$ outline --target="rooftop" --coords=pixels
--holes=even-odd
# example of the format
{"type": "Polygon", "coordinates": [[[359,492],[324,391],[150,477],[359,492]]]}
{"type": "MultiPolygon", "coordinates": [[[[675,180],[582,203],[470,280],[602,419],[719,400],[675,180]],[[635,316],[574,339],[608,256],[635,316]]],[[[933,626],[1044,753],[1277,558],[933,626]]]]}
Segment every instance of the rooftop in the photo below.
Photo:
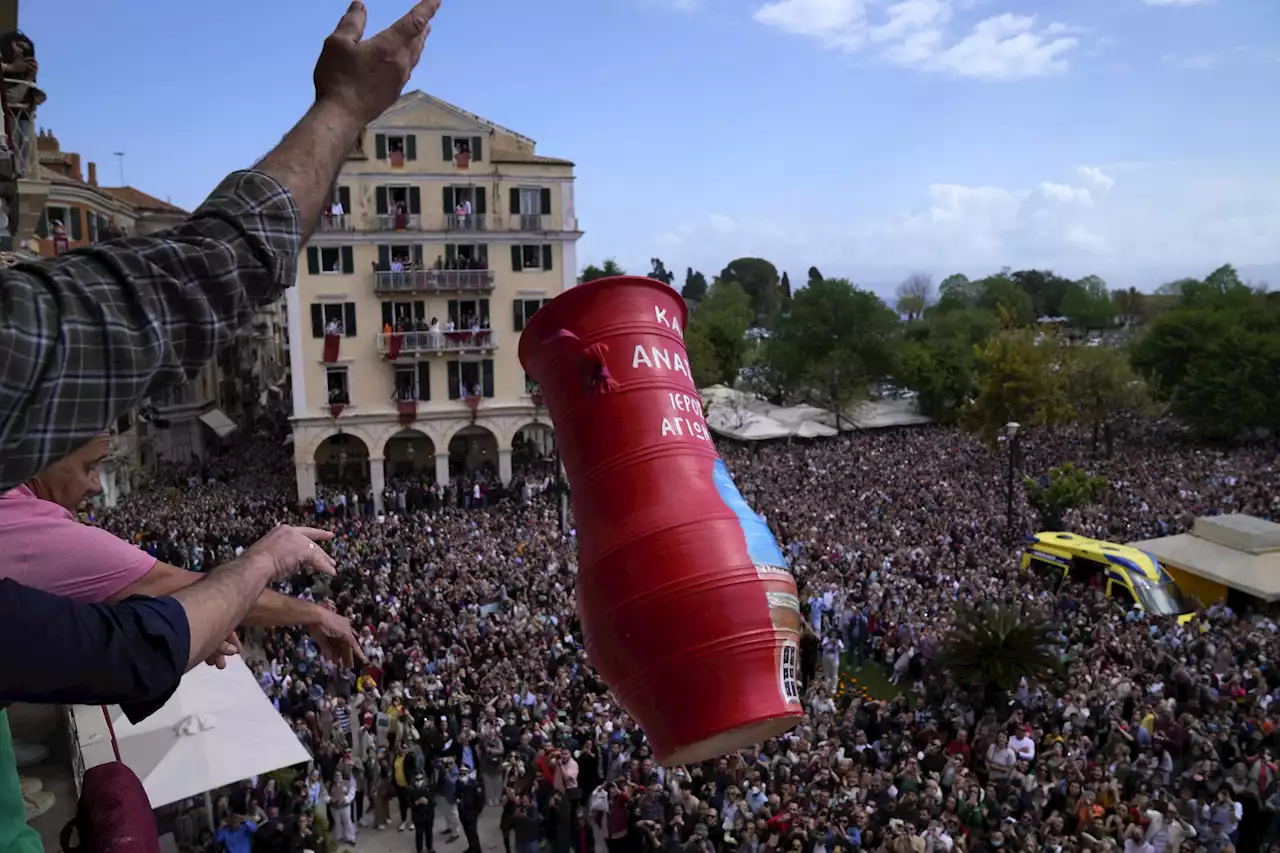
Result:
{"type": "Polygon", "coordinates": [[[1280,601],[1280,525],[1263,519],[1238,514],[1197,518],[1190,533],[1131,543],[1135,547],[1151,553],[1168,566],[1211,580],[1268,602],[1280,601]]]}
{"type": "Polygon", "coordinates": [[[164,213],[169,213],[186,216],[189,212],[171,203],[157,198],[130,186],[120,187],[102,187],[102,189],[141,211],[164,213]]]}

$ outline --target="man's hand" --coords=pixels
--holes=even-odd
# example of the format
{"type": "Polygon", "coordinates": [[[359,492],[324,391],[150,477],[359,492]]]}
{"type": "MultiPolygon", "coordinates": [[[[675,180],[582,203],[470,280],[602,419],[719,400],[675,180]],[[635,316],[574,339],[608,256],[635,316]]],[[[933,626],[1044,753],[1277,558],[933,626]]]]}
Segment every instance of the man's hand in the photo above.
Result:
{"type": "Polygon", "coordinates": [[[333,539],[333,532],[312,528],[281,525],[274,528],[245,551],[243,558],[257,558],[269,560],[272,566],[272,583],[285,580],[304,568],[326,575],[332,576],[336,573],[335,562],[331,556],[314,543],[333,539]]]}
{"type": "Polygon", "coordinates": [[[348,619],[324,607],[317,605],[315,620],[307,625],[308,631],[324,658],[351,668],[357,656],[361,661],[366,660],[356,635],[348,619]]]}
{"type": "Polygon", "coordinates": [[[421,0],[403,17],[391,26],[368,40],[362,40],[368,14],[362,1],[354,0],[331,35],[326,39],[314,72],[317,103],[330,102],[349,115],[358,117],[362,125],[374,120],[397,100],[419,60],[430,28],[430,22],[440,5],[440,0],[421,0]]]}
{"type": "Polygon", "coordinates": [[[225,669],[226,665],[226,658],[235,655],[243,654],[242,646],[237,633],[234,631],[229,634],[219,650],[205,661],[207,665],[214,666],[219,669],[225,669]]]}

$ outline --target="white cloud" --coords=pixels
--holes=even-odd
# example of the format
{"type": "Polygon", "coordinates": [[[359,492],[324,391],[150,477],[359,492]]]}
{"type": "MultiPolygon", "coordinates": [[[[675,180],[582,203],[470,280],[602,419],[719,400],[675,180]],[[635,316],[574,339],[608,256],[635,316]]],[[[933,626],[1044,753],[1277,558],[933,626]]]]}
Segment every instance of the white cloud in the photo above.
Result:
{"type": "Polygon", "coordinates": [[[1037,187],[1043,195],[1051,200],[1066,203],[1077,203],[1085,205],[1089,205],[1093,203],[1092,195],[1088,189],[1074,187],[1064,184],[1049,182],[1041,182],[1037,187]]]}
{"type": "Polygon", "coordinates": [[[980,20],[958,39],[950,28],[955,12],[953,0],[900,0],[888,6],[874,23],[869,16],[870,0],[773,0],[758,8],[754,16],[757,21],[795,35],[814,39],[829,48],[853,52],[871,47],[878,50],[878,56],[892,63],[921,71],[992,80],[1009,80],[1057,73],[1067,69],[1066,55],[1078,46],[1077,29],[1056,21],[1040,26],[1035,17],[1005,13],[980,20]]]}
{"type": "Polygon", "coordinates": [[[1100,168],[1096,166],[1086,165],[1080,165],[1077,170],[1078,174],[1091,184],[1105,192],[1111,189],[1115,184],[1115,180],[1108,175],[1100,168]]]}
{"type": "Polygon", "coordinates": [[[763,212],[699,215],[655,239],[652,252],[680,268],[718,269],[729,259],[740,256],[766,257],[792,272],[814,265],[831,275],[846,275],[866,283],[892,282],[914,268],[942,275],[956,271],[981,273],[1005,266],[1055,269],[1070,277],[1096,273],[1110,280],[1147,287],[1180,275],[1201,274],[1230,261],[1258,278],[1280,281],[1280,217],[1273,200],[1280,192],[1280,171],[1261,169],[1233,177],[1172,162],[1129,169],[1110,164],[1105,168],[1124,177],[1118,182],[1096,165],[1072,169],[1084,187],[1061,180],[1039,181],[1023,187],[939,182],[919,188],[917,201],[897,211],[886,205],[857,212],[834,209],[800,218],[763,212]]]}

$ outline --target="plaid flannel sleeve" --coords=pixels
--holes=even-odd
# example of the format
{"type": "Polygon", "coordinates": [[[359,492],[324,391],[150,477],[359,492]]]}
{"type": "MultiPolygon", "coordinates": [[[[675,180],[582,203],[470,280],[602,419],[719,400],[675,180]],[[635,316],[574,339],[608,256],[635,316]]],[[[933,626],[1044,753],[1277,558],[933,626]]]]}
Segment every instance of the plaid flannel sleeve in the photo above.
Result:
{"type": "Polygon", "coordinates": [[[185,223],[171,230],[146,237],[115,241],[68,253],[50,261],[19,264],[0,273],[0,491],[14,487],[94,437],[147,396],[191,378],[251,320],[253,309],[276,300],[295,281],[301,242],[299,211],[290,193],[272,177],[254,170],[231,173],[185,223]]]}

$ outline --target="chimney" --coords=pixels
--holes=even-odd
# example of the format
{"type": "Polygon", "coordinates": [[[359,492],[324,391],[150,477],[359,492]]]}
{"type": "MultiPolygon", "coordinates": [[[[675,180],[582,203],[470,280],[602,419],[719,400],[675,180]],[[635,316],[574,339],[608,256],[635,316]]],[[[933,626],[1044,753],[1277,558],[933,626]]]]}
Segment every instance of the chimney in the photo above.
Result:
{"type": "Polygon", "coordinates": [[[65,161],[67,165],[68,176],[73,178],[78,181],[83,180],[80,157],[79,153],[65,153],[65,161]]]}
{"type": "Polygon", "coordinates": [[[90,186],[97,187],[98,185],[96,166],[96,162],[90,162],[87,164],[88,174],[88,179],[87,181],[90,186]]]}

